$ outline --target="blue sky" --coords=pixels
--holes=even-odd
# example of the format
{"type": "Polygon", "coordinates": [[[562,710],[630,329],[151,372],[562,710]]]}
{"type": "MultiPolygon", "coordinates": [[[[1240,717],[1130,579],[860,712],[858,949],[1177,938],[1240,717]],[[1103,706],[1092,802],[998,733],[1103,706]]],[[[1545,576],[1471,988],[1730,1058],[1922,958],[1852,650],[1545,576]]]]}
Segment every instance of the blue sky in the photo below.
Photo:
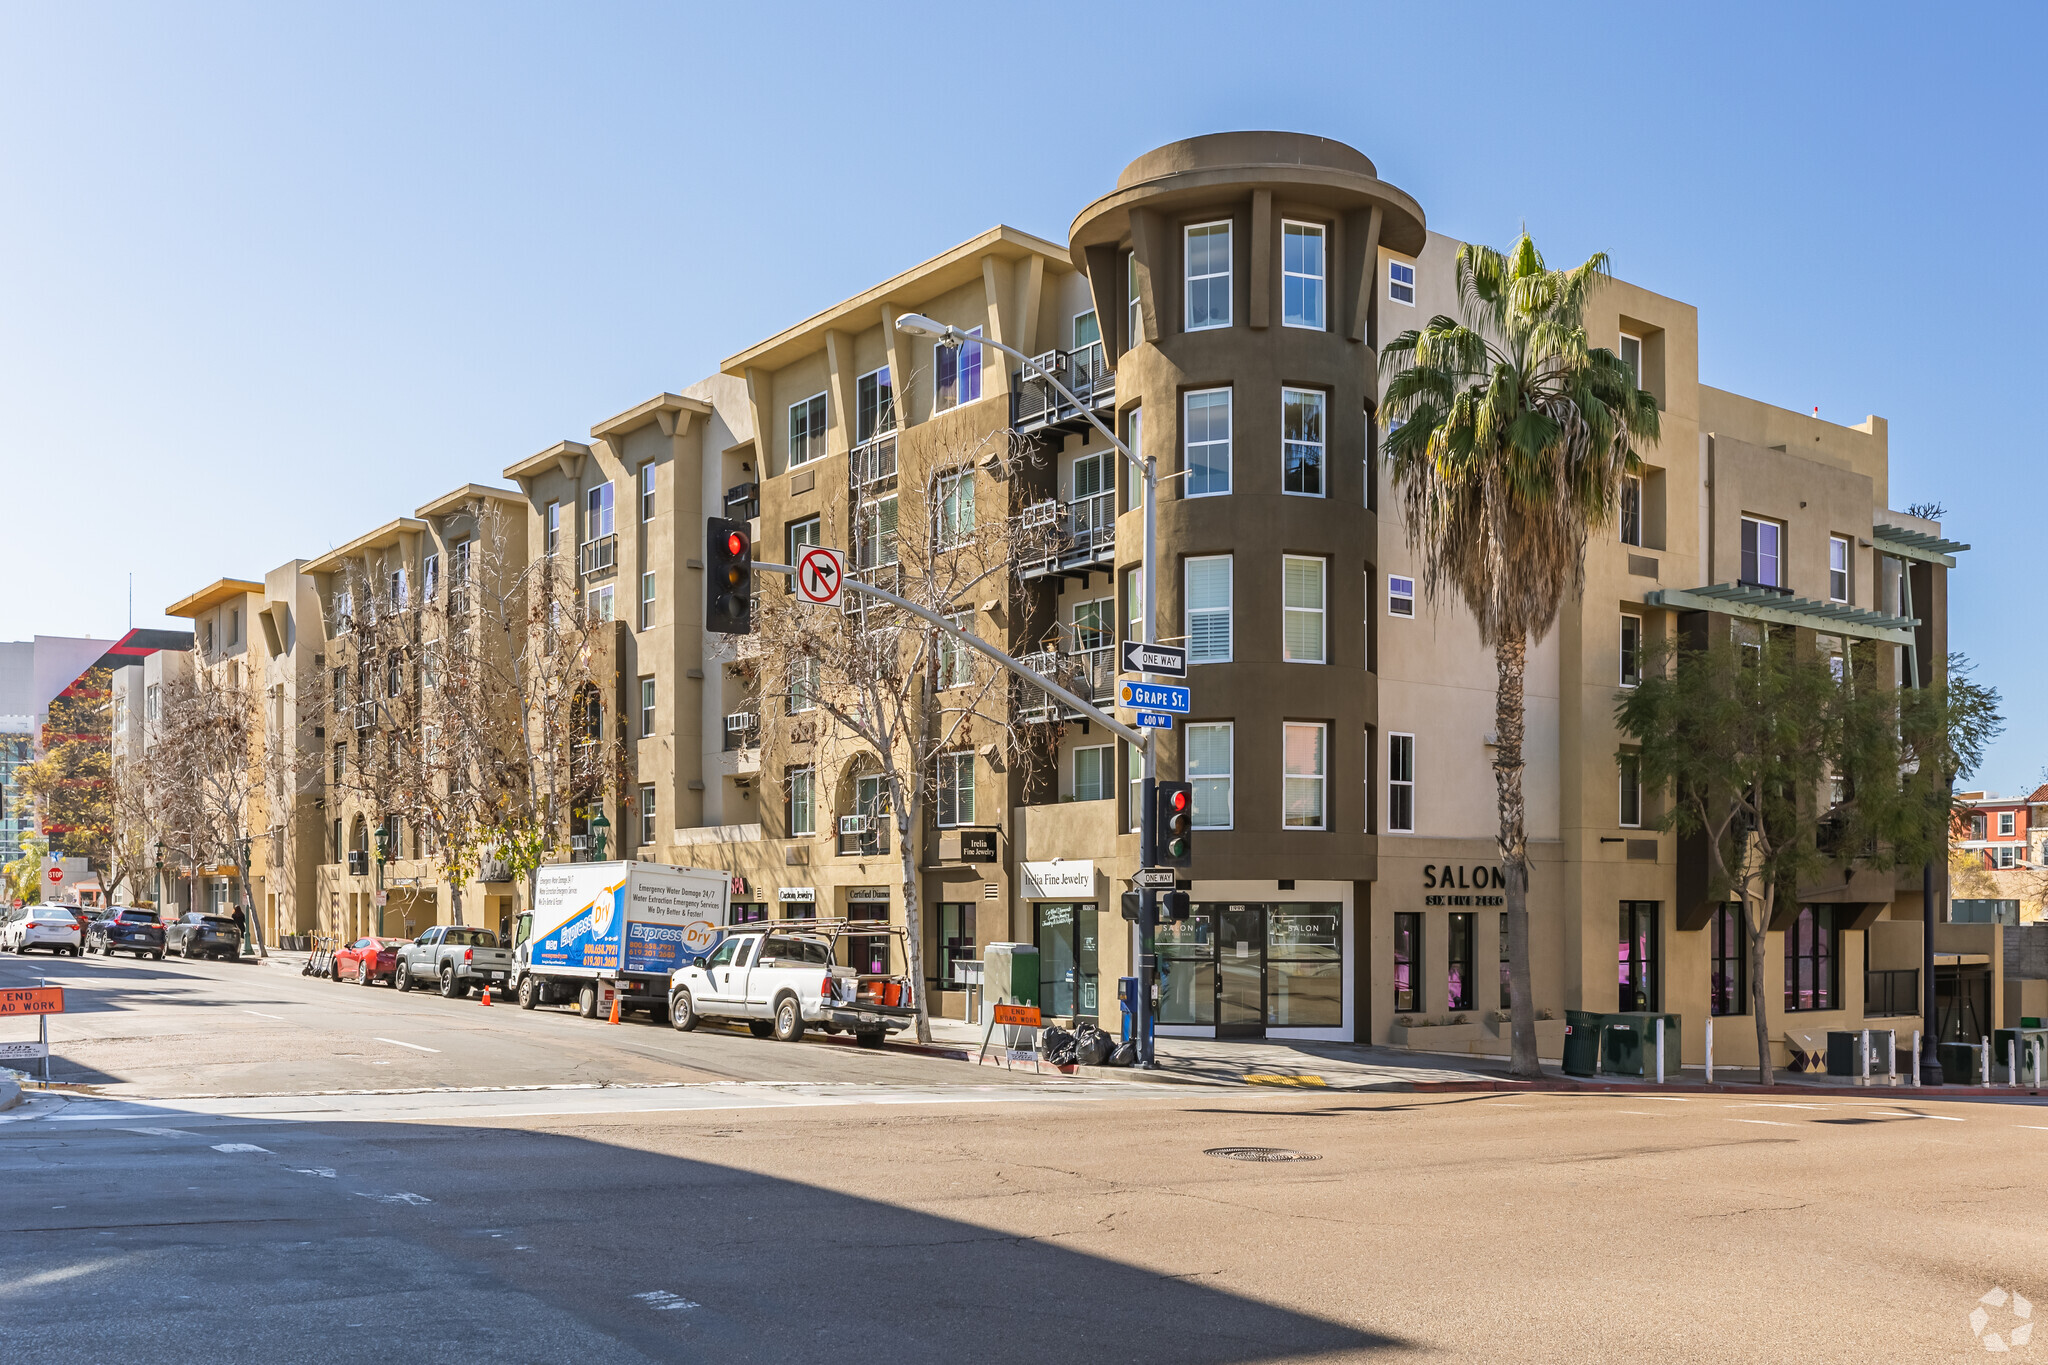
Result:
{"type": "Polygon", "coordinates": [[[1982,777],[2001,791],[2030,787],[2048,756],[2028,587],[2040,538],[2036,430],[2013,405],[2043,371],[2042,199],[2042,10],[1821,6],[1110,5],[1087,13],[1004,6],[28,5],[0,7],[0,458],[10,528],[0,635],[118,633],[133,572],[136,625],[194,587],[316,553],[647,397],[710,373],[724,355],[1000,220],[1054,238],[1135,154],[1178,137],[1242,126],[1312,130],[1359,146],[1450,235],[1500,242],[1526,222],[1555,262],[1607,249],[1620,275],[1699,306],[1703,381],[1834,420],[1890,419],[1894,502],[1942,500],[1951,534],[1976,546],[1952,579],[1953,641],[2005,695],[2009,728],[1982,777]]]}

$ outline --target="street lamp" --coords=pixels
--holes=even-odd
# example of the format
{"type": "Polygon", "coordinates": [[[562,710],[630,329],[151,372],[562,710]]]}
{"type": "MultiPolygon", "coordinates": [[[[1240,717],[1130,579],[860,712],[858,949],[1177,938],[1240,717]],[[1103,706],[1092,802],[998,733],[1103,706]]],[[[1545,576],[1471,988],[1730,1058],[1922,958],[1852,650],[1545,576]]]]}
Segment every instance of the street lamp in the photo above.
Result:
{"type": "Polygon", "coordinates": [[[389,831],[388,824],[380,822],[375,831],[376,859],[375,888],[375,903],[378,937],[383,937],[385,932],[385,896],[384,887],[385,865],[388,855],[389,831]]]}
{"type": "Polygon", "coordinates": [[[591,862],[604,862],[610,823],[600,808],[588,822],[592,840],[591,862]]]}
{"type": "MultiPolygon", "coordinates": [[[[1142,478],[1143,504],[1142,594],[1141,643],[1154,643],[1156,627],[1156,463],[1135,453],[1076,394],[1037,361],[1009,345],[967,333],[918,313],[904,313],[897,318],[896,328],[909,334],[935,338],[943,345],[955,347],[967,344],[991,347],[1017,359],[1026,370],[1056,390],[1095,428],[1142,478]]],[[[1155,928],[1157,899],[1153,889],[1140,888],[1139,998],[1134,1026],[1141,1067],[1154,1065],[1150,1024],[1152,983],[1156,978],[1155,928]]],[[[1152,730],[1147,729],[1143,746],[1145,790],[1149,796],[1157,779],[1157,747],[1152,730]]],[[[1141,822],[1141,863],[1148,866],[1155,860],[1153,820],[1141,822]]]]}
{"type": "Polygon", "coordinates": [[[156,881],[154,907],[160,919],[162,912],[164,845],[160,838],[154,845],[154,861],[156,881]]]}

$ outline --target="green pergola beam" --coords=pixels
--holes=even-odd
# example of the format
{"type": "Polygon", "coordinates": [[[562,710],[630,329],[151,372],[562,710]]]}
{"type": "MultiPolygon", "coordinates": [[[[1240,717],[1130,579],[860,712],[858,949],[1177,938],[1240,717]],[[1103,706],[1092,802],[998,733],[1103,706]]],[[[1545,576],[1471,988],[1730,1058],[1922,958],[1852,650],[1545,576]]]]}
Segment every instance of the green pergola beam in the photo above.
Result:
{"type": "Polygon", "coordinates": [[[1895,617],[1842,604],[1821,603],[1736,584],[1723,584],[1694,589],[1657,589],[1645,593],[1644,603],[1669,609],[1708,611],[1769,623],[1817,630],[1909,647],[1913,645],[1917,618],[1895,617]]]}

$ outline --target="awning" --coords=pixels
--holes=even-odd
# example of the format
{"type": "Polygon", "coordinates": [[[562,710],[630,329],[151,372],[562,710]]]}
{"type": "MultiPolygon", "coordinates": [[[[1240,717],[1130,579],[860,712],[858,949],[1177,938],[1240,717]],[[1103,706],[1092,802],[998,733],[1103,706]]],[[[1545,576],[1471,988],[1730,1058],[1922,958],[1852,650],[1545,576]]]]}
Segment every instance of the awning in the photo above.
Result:
{"type": "Polygon", "coordinates": [[[1875,525],[1872,530],[1871,543],[1880,552],[1900,558],[1938,564],[1948,568],[1957,567],[1952,555],[1972,549],[1969,544],[1954,541],[1907,528],[1890,525],[1875,525]]]}
{"type": "Polygon", "coordinates": [[[1690,589],[1657,589],[1645,593],[1644,603],[1674,610],[1710,611],[1770,623],[1831,632],[1837,634],[1905,646],[1914,644],[1913,632],[1919,623],[1917,618],[1896,617],[1842,603],[1831,603],[1781,595],[1776,590],[1743,584],[1723,584],[1690,589]]]}

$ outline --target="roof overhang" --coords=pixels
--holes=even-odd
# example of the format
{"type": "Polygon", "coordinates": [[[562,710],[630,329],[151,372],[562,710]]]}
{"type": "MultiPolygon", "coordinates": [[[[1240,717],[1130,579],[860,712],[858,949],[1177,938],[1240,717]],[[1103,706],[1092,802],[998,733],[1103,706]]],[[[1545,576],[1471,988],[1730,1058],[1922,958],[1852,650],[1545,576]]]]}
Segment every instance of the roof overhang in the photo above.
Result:
{"type": "Polygon", "coordinates": [[[195,618],[200,613],[234,598],[250,594],[261,595],[264,591],[263,584],[242,580],[223,578],[167,607],[164,614],[172,617],[195,618]]]}
{"type": "Polygon", "coordinates": [[[583,460],[590,454],[590,447],[582,443],[565,440],[502,470],[503,477],[524,481],[557,469],[566,478],[573,480],[579,475],[583,460]]]}
{"type": "Polygon", "coordinates": [[[467,484],[417,509],[415,515],[423,519],[431,519],[461,514],[477,502],[494,501],[523,506],[526,498],[518,491],[476,484],[467,484]]]}
{"type": "Polygon", "coordinates": [[[1709,611],[1767,623],[1810,629],[1904,646],[1913,646],[1917,618],[1896,617],[1839,603],[1826,603],[1780,595],[1773,590],[1741,584],[1723,584],[1691,589],[1659,589],[1644,593],[1645,604],[1681,611],[1709,611]]]}
{"type": "Polygon", "coordinates": [[[307,563],[303,571],[312,574],[328,573],[340,569],[348,560],[398,545],[405,535],[425,533],[429,528],[424,521],[409,517],[396,519],[307,563]]]}
{"type": "Polygon", "coordinates": [[[1872,527],[1871,544],[1881,552],[1895,557],[1937,564],[1951,569],[1957,566],[1952,555],[1972,549],[1970,545],[1896,525],[1881,524],[1872,527]]]}
{"type": "Polygon", "coordinates": [[[664,436],[687,435],[693,417],[710,415],[713,409],[709,402],[665,392],[592,427],[590,434],[594,440],[604,440],[615,436],[622,437],[650,423],[658,424],[664,436]]]}

